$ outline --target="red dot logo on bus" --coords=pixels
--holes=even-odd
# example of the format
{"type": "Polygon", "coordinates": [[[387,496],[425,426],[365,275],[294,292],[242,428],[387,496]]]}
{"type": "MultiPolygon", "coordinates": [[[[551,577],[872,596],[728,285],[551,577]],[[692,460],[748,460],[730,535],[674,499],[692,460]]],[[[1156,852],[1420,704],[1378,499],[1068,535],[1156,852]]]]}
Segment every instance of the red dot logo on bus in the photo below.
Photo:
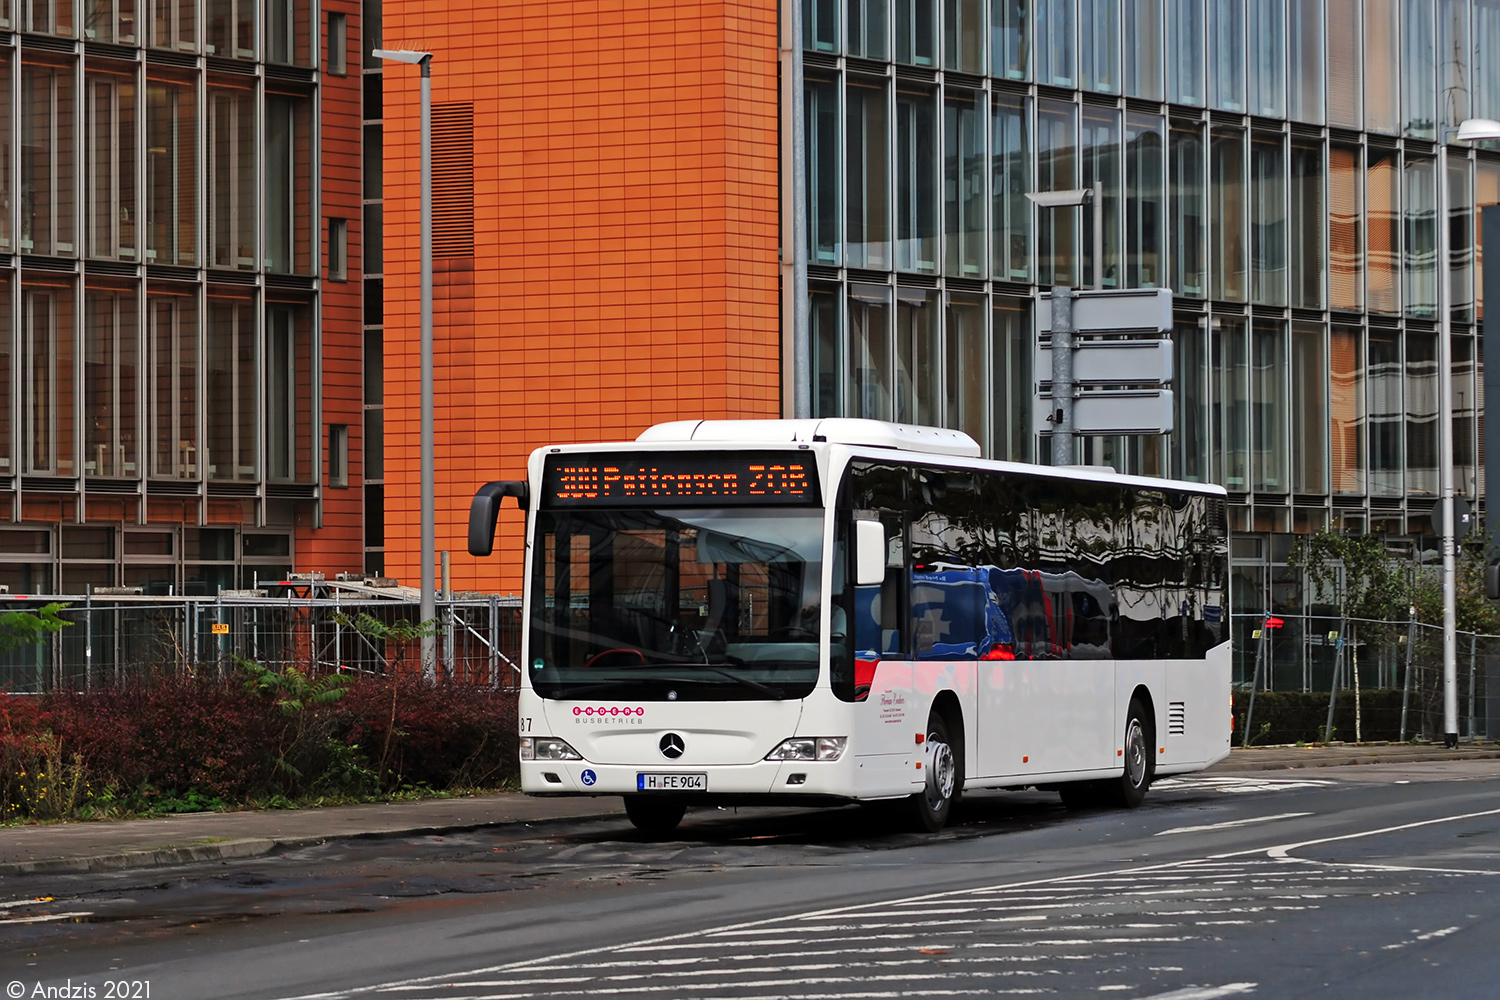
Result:
{"type": "Polygon", "coordinates": [[[617,706],[595,706],[579,707],[575,706],[571,711],[574,716],[587,716],[640,717],[644,717],[644,706],[623,707],[617,706]]]}

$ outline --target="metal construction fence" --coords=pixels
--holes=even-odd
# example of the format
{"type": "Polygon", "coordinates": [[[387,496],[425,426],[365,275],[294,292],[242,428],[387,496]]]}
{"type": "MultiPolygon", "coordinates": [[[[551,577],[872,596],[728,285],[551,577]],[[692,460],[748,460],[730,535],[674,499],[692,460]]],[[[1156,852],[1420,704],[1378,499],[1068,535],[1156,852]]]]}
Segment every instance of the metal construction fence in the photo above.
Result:
{"type": "Polygon", "coordinates": [[[437,676],[444,681],[499,688],[516,688],[519,674],[520,601],[496,596],[464,597],[436,601],[436,620],[424,630],[416,600],[289,597],[94,597],[42,597],[6,600],[0,611],[29,611],[56,600],[68,604],[59,614],[69,625],[44,639],[7,650],[0,658],[0,691],[26,693],[127,684],[154,676],[232,671],[242,658],[278,670],[293,666],[311,675],[337,672],[379,675],[422,671],[421,638],[425,630],[435,638],[437,676]]]}
{"type": "MultiPolygon", "coordinates": [[[[1438,739],[1444,735],[1443,636],[1441,627],[1411,621],[1382,621],[1347,617],[1259,613],[1234,615],[1235,685],[1240,691],[1314,693],[1328,697],[1330,730],[1335,726],[1342,739],[1370,739],[1377,728],[1383,735],[1375,738],[1438,739]],[[1382,711],[1399,714],[1399,718],[1363,718],[1358,714],[1359,698],[1377,692],[1391,695],[1382,711]],[[1352,696],[1356,707],[1352,720],[1345,709],[1335,721],[1332,709],[1338,699],[1352,696]],[[1278,627],[1265,628],[1268,618],[1281,622],[1278,627]]],[[[1500,636],[1458,631],[1456,662],[1459,736],[1466,739],[1500,739],[1500,636]]]]}

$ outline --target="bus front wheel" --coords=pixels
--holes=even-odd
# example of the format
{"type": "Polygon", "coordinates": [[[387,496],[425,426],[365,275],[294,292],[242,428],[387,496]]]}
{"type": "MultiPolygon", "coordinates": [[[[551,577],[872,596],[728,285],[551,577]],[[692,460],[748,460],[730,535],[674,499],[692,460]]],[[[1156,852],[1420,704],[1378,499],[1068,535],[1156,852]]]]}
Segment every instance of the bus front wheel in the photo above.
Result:
{"type": "Polygon", "coordinates": [[[950,742],[947,724],[942,715],[935,712],[929,718],[925,740],[927,746],[924,788],[909,799],[909,813],[916,827],[921,831],[934,832],[941,830],[948,820],[961,778],[958,758],[950,742]]]}
{"type": "Polygon", "coordinates": [[[671,833],[680,823],[685,813],[686,804],[679,800],[636,795],[628,795],[623,798],[627,816],[631,822],[641,833],[653,838],[663,837],[671,833]]]}
{"type": "Polygon", "coordinates": [[[1124,735],[1122,772],[1120,777],[1106,782],[1105,789],[1110,804],[1127,808],[1137,808],[1143,801],[1152,779],[1153,765],[1151,718],[1142,702],[1132,698],[1129,707],[1124,735]]]}

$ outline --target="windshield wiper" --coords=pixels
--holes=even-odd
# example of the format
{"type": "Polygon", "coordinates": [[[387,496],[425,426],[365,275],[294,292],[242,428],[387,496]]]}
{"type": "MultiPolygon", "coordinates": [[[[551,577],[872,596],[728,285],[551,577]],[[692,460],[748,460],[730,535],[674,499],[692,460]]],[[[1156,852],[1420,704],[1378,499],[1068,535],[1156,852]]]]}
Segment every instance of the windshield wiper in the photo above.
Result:
{"type": "Polygon", "coordinates": [[[776,688],[711,665],[695,665],[694,670],[707,670],[736,682],[744,686],[762,693],[775,700],[783,700],[785,696],[783,689],[776,688]]]}

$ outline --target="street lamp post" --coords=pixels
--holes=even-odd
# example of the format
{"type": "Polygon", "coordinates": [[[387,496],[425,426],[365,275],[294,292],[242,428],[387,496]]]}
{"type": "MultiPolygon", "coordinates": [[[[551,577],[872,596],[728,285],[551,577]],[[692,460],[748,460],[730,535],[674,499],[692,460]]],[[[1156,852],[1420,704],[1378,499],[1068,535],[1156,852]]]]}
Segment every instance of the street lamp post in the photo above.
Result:
{"type": "MultiPolygon", "coordinates": [[[[1057,284],[1051,291],[1052,319],[1051,323],[1052,397],[1055,420],[1051,436],[1052,466],[1070,465],[1074,462],[1073,423],[1074,382],[1072,372],[1073,332],[1073,289],[1057,284]]],[[[1042,208],[1079,207],[1091,201],[1093,209],[1093,269],[1095,290],[1103,289],[1103,220],[1102,183],[1097,179],[1091,188],[1070,190],[1027,193],[1027,198],[1042,208]]]]}
{"type": "Polygon", "coordinates": [[[419,65],[421,77],[420,108],[420,364],[420,617],[423,624],[421,656],[424,679],[432,683],[436,678],[436,643],[431,624],[435,618],[435,573],[433,379],[432,205],[431,184],[431,52],[375,49],[371,54],[379,59],[419,65]]]}
{"type": "Polygon", "coordinates": [[[1444,127],[1439,137],[1437,167],[1437,197],[1439,271],[1438,306],[1440,326],[1438,367],[1440,376],[1439,391],[1439,507],[1441,524],[1443,623],[1444,742],[1449,748],[1458,744],[1456,656],[1456,529],[1454,503],[1454,463],[1451,331],[1450,223],[1447,190],[1447,148],[1450,135],[1455,133],[1460,141],[1500,139],[1500,122],[1484,119],[1468,119],[1453,127],[1444,127]]]}

